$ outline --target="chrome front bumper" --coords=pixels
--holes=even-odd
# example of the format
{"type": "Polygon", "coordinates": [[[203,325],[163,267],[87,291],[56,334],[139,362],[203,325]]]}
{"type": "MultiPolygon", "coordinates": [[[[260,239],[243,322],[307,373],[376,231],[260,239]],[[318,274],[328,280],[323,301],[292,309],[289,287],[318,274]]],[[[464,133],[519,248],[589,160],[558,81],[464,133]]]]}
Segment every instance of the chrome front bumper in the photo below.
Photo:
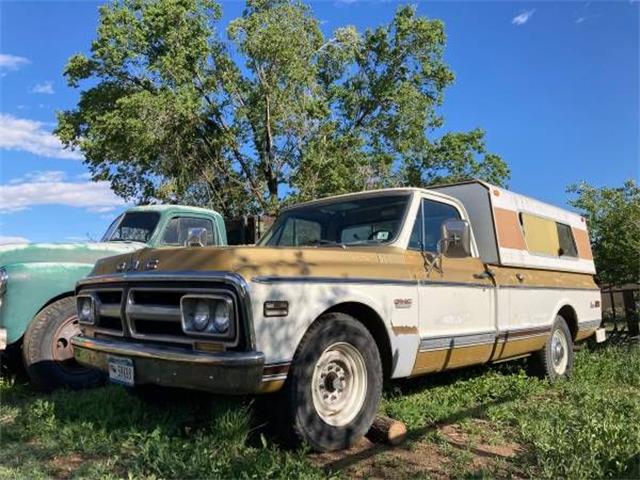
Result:
{"type": "Polygon", "coordinates": [[[90,338],[80,335],[71,339],[76,360],[81,364],[107,372],[109,356],[130,358],[134,365],[134,378],[136,384],[153,384],[170,387],[188,388],[216,393],[237,394],[257,393],[261,385],[264,363],[264,354],[260,352],[222,352],[210,353],[189,351],[178,348],[138,343],[128,341],[90,338]]]}

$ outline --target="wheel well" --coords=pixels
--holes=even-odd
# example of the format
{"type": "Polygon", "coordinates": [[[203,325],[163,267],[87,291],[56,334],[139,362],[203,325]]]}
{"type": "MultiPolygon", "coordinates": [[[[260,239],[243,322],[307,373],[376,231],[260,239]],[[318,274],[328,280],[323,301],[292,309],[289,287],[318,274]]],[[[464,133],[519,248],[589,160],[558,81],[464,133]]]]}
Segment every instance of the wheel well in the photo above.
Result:
{"type": "Polygon", "coordinates": [[[384,379],[386,380],[391,377],[392,363],[392,358],[390,342],[384,322],[377,312],[370,307],[364,304],[356,302],[345,302],[334,306],[323,313],[336,312],[344,313],[353,317],[364,325],[371,334],[375,341],[380,353],[382,363],[384,379]]]}
{"type": "Polygon", "coordinates": [[[38,313],[53,303],[64,298],[71,297],[75,295],[75,292],[71,291],[72,292],[65,292],[54,297],[50,299],[39,309],[37,313],[38,313]]]}
{"type": "Polygon", "coordinates": [[[572,339],[575,340],[578,330],[578,326],[577,315],[575,311],[570,305],[565,305],[558,311],[557,315],[560,315],[566,322],[572,335],[572,339]]]}

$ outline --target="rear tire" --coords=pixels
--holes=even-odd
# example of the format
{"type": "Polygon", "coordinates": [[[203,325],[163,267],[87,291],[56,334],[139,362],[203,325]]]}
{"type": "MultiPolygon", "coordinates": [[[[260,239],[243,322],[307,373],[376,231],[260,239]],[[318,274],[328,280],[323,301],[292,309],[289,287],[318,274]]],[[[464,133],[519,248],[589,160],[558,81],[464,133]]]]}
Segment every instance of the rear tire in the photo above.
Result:
{"type": "Polygon", "coordinates": [[[348,448],[368,431],[375,417],[381,396],[383,380],[382,366],[378,349],[374,339],[364,325],[348,315],[340,313],[330,313],[322,316],[309,329],[302,339],[294,357],[289,375],[284,389],[286,424],[296,443],[307,443],[316,451],[327,451],[348,448]]]}
{"type": "Polygon", "coordinates": [[[30,324],[24,336],[22,350],[24,366],[32,384],[40,390],[49,391],[62,387],[77,389],[98,386],[104,382],[104,373],[82,366],[75,361],[70,341],[72,337],[80,333],[77,317],[75,297],[66,297],[47,306],[37,314],[30,324]]]}
{"type": "Polygon", "coordinates": [[[572,371],[574,361],[573,342],[571,333],[566,322],[562,316],[558,315],[555,320],[550,335],[545,344],[544,348],[532,355],[531,360],[532,373],[538,376],[548,378],[551,382],[570,377],[572,371]]]}

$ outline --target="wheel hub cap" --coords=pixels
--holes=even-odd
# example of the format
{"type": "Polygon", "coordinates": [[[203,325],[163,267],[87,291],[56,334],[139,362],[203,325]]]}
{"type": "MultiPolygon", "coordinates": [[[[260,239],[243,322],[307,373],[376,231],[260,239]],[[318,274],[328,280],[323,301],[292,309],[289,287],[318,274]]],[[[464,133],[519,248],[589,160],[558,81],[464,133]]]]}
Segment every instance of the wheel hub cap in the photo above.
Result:
{"type": "Polygon", "coordinates": [[[327,423],[333,426],[342,426],[348,424],[359,412],[365,400],[367,380],[366,375],[366,368],[363,357],[357,349],[348,343],[341,342],[332,345],[325,350],[316,364],[312,379],[312,396],[315,409],[319,416],[327,423]]]}
{"type": "Polygon", "coordinates": [[[74,316],[67,319],[59,326],[54,335],[52,341],[52,351],[54,360],[59,363],[62,368],[70,373],[83,373],[89,370],[82,366],[76,362],[73,353],[73,348],[71,344],[71,338],[76,335],[80,334],[80,330],[77,317],[74,316]]]}
{"type": "Polygon", "coordinates": [[[556,373],[560,375],[564,374],[567,368],[568,360],[567,349],[568,351],[568,344],[565,334],[560,330],[556,330],[552,337],[551,350],[553,366],[556,373]]]}

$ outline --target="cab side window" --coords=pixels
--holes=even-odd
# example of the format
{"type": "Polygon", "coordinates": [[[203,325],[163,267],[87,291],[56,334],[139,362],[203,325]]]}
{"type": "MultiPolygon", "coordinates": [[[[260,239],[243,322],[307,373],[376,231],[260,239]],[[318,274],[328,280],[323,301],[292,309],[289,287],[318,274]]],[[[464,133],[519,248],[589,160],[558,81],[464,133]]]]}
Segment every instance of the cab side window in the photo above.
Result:
{"type": "Polygon", "coordinates": [[[211,245],[215,244],[215,232],[213,223],[210,219],[195,217],[173,217],[168,223],[163,234],[161,245],[172,246],[183,246],[188,239],[189,229],[194,228],[204,228],[207,232],[207,245],[211,245]]]}
{"type": "Polygon", "coordinates": [[[441,227],[444,222],[450,219],[461,219],[460,215],[457,209],[450,205],[430,200],[423,199],[415,220],[408,247],[410,249],[420,250],[421,246],[426,251],[433,252],[437,252],[437,245],[441,235],[441,227]]]}
{"type": "Polygon", "coordinates": [[[460,215],[458,211],[454,206],[430,200],[423,199],[422,209],[424,220],[424,251],[436,252],[438,242],[441,236],[441,227],[444,222],[451,219],[461,219],[460,215]]]}

